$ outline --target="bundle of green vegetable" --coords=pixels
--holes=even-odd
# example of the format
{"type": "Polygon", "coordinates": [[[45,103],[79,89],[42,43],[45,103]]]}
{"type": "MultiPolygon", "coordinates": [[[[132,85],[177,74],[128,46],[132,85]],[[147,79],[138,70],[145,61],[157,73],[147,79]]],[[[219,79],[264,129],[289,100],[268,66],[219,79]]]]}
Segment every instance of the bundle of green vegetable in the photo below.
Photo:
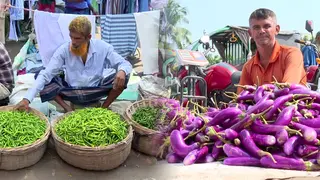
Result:
{"type": "Polygon", "coordinates": [[[46,128],[46,122],[41,119],[35,115],[30,113],[17,111],[0,111],[0,148],[12,148],[26,145],[31,144],[41,138],[45,134],[46,128]]]}
{"type": "Polygon", "coordinates": [[[84,109],[78,110],[65,117],[65,118],[57,123],[55,127],[55,131],[62,140],[71,144],[94,147],[102,146],[106,146],[117,143],[123,140],[127,137],[128,133],[128,124],[122,120],[120,115],[107,109],[99,108],[86,108],[84,109]]]}
{"type": "Polygon", "coordinates": [[[155,130],[156,128],[156,124],[159,117],[159,113],[161,109],[162,108],[156,107],[152,107],[149,106],[145,107],[139,107],[132,116],[133,120],[143,126],[149,129],[151,129],[155,130]]]}

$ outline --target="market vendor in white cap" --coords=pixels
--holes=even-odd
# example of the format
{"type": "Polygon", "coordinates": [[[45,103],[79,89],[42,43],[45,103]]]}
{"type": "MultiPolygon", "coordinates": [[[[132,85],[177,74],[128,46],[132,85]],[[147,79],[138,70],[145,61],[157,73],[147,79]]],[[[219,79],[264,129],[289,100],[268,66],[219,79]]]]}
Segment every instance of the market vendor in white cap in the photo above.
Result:
{"type": "Polygon", "coordinates": [[[39,93],[41,98],[42,102],[54,100],[67,112],[75,110],[71,106],[66,103],[65,100],[77,105],[86,105],[95,103],[100,101],[103,97],[108,96],[102,105],[103,108],[108,108],[113,101],[119,96],[126,87],[132,69],[132,65],[115,51],[113,46],[102,40],[95,39],[91,39],[91,23],[85,16],[78,16],[70,23],[69,27],[71,42],[66,42],[57,49],[46,68],[37,74],[34,86],[30,89],[22,100],[16,105],[16,109],[21,109],[28,110],[30,104],[35,96],[39,93]],[[106,74],[106,69],[114,69],[113,72],[106,74]]]}

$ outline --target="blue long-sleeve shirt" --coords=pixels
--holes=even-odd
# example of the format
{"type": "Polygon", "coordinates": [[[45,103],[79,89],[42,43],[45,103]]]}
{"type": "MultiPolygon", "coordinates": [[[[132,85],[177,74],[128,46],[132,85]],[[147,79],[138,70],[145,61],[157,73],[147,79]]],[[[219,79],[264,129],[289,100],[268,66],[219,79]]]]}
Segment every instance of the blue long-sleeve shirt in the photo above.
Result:
{"type": "Polygon", "coordinates": [[[98,86],[102,79],[105,71],[108,69],[112,68],[118,71],[123,70],[128,76],[132,70],[132,66],[129,61],[126,60],[121,56],[115,52],[113,46],[109,44],[102,40],[92,39],[91,38],[86,62],[84,65],[82,60],[80,56],[75,56],[69,51],[70,42],[68,42],[59,47],[51,59],[46,68],[40,72],[37,78],[33,87],[29,89],[25,97],[27,99],[31,102],[33,99],[44,87],[47,84],[64,68],[65,74],[65,81],[72,87],[94,87],[98,86]]]}

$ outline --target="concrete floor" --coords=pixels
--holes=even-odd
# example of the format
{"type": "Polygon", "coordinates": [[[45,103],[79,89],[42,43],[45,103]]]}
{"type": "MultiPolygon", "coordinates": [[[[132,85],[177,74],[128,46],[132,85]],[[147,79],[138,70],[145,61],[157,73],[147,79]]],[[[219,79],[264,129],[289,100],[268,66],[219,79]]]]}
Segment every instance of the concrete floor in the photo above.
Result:
{"type": "MultiPolygon", "coordinates": [[[[241,167],[225,166],[218,162],[207,164],[197,164],[189,166],[184,166],[181,164],[169,164],[165,161],[158,161],[154,158],[132,151],[130,155],[123,165],[114,170],[102,172],[87,171],[79,169],[67,164],[59,157],[54,149],[48,148],[42,159],[36,164],[27,168],[15,171],[0,171],[0,180],[81,180],[154,180],[188,180],[199,179],[203,180],[207,179],[224,180],[271,180],[284,179],[282,178],[300,180],[315,179],[320,178],[320,172],[307,172],[291,171],[246,167],[241,167]]],[[[9,42],[5,44],[12,59],[17,54],[24,43],[22,42],[9,42]]]]}

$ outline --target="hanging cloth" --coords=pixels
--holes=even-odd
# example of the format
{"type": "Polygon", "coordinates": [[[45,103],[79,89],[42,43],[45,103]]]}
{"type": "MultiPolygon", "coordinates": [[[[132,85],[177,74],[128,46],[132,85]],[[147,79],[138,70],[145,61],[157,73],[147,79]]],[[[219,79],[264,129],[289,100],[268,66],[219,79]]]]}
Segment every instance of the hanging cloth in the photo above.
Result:
{"type": "Polygon", "coordinates": [[[136,22],[133,14],[119,14],[117,15],[107,15],[101,16],[101,38],[105,41],[113,46],[116,52],[120,54],[121,56],[126,57],[135,53],[137,46],[137,39],[136,22]]]}

